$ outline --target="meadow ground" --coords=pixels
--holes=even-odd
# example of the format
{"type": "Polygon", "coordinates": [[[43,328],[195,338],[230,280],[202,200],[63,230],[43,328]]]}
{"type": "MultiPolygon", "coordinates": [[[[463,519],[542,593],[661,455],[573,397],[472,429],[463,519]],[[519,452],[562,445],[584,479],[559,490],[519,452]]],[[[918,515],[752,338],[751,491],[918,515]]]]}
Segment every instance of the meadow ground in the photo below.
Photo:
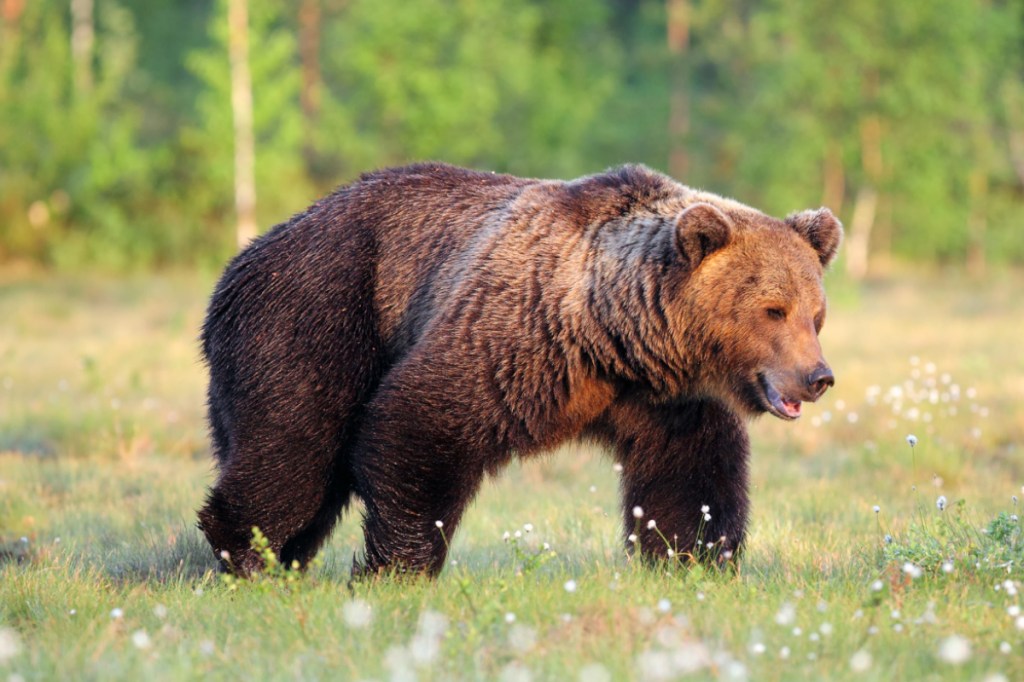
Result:
{"type": "Polygon", "coordinates": [[[480,495],[452,544],[451,563],[436,582],[347,584],[352,555],[359,547],[358,512],[349,512],[317,566],[301,576],[282,570],[243,584],[220,578],[193,519],[212,474],[203,416],[204,374],[195,339],[212,276],[183,274],[118,280],[5,273],[0,285],[0,680],[129,679],[576,680],[665,679],[1024,680],[1024,617],[1019,594],[1024,550],[1016,498],[1024,498],[1024,279],[1012,274],[978,285],[951,275],[908,276],[862,287],[831,281],[832,307],[822,341],[838,377],[837,386],[793,425],[763,418],[753,424],[753,513],[748,551],[738,573],[722,574],[678,566],[646,567],[630,562],[622,546],[613,463],[600,453],[579,446],[511,468],[480,495]]]}

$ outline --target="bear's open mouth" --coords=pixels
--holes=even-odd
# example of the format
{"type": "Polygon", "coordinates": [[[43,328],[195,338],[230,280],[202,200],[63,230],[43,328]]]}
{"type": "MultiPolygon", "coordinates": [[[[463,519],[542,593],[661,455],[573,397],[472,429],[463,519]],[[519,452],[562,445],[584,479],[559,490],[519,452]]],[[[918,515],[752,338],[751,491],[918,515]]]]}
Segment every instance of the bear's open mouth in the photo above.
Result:
{"type": "Polygon", "coordinates": [[[758,379],[768,411],[780,418],[787,420],[794,420],[801,416],[801,401],[797,400],[791,400],[784,397],[777,391],[765,375],[759,374],[758,379]]]}

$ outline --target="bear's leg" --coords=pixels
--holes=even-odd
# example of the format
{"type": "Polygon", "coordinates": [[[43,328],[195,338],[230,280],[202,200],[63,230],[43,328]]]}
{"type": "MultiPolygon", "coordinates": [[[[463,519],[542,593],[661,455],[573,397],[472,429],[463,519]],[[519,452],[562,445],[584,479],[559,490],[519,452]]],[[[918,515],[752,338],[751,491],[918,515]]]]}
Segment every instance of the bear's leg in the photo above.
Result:
{"type": "Polygon", "coordinates": [[[218,479],[199,514],[200,525],[217,554],[228,553],[228,558],[221,561],[225,567],[241,575],[248,575],[263,568],[263,560],[251,547],[253,527],[257,527],[267,539],[269,546],[286,566],[295,560],[304,565],[322,544],[351,494],[351,480],[338,464],[333,439],[288,430],[262,427],[236,437],[234,449],[222,460],[218,479]]]}
{"type": "Polygon", "coordinates": [[[402,363],[384,382],[368,409],[359,443],[355,449],[352,463],[357,493],[365,504],[364,523],[365,557],[353,567],[353,575],[369,575],[390,571],[437,575],[443,567],[450,542],[465,509],[479,488],[492,448],[478,437],[470,445],[458,420],[468,413],[475,419],[486,419],[481,415],[459,408],[464,402],[454,395],[457,389],[435,372],[437,365],[424,364],[418,372],[416,364],[402,363]]]}
{"type": "Polygon", "coordinates": [[[670,549],[676,554],[689,554],[708,562],[721,562],[735,555],[744,541],[748,510],[748,470],[749,442],[743,421],[719,402],[707,400],[663,405],[628,403],[612,407],[609,423],[618,461],[623,465],[622,484],[625,534],[635,534],[641,554],[648,557],[665,557],[670,549]],[[635,507],[643,511],[638,519],[635,507]]]}

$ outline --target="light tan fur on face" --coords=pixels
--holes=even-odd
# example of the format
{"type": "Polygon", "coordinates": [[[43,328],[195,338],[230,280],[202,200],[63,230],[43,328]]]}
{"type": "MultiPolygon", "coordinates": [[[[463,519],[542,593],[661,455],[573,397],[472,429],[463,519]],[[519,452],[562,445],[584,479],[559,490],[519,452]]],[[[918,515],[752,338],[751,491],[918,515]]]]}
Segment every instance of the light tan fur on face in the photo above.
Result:
{"type": "Polygon", "coordinates": [[[736,396],[745,394],[741,386],[756,385],[759,375],[765,376],[782,394],[795,400],[813,400],[806,387],[806,377],[825,362],[817,336],[825,316],[825,300],[822,282],[823,271],[818,254],[809,243],[784,223],[758,215],[745,225],[742,221],[748,217],[741,212],[734,212],[738,226],[729,245],[708,256],[692,275],[685,293],[686,324],[690,329],[699,330],[697,342],[704,346],[707,375],[719,398],[725,400],[741,413],[752,413],[751,405],[736,396]]]}

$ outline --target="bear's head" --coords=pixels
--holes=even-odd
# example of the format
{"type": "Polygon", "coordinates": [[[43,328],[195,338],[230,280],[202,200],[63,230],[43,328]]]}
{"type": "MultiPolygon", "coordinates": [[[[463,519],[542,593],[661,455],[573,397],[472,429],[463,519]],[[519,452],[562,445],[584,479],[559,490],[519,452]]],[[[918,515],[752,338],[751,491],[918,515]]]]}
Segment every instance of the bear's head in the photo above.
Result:
{"type": "Polygon", "coordinates": [[[681,299],[689,343],[695,344],[702,382],[710,394],[726,402],[739,412],[751,415],[767,412],[789,421],[800,416],[802,401],[815,401],[835,382],[817,339],[827,314],[822,273],[835,257],[842,238],[842,226],[828,209],[808,210],[779,221],[754,210],[722,201],[720,205],[702,202],[692,204],[679,215],[676,225],[677,244],[690,272],[681,299]]]}

